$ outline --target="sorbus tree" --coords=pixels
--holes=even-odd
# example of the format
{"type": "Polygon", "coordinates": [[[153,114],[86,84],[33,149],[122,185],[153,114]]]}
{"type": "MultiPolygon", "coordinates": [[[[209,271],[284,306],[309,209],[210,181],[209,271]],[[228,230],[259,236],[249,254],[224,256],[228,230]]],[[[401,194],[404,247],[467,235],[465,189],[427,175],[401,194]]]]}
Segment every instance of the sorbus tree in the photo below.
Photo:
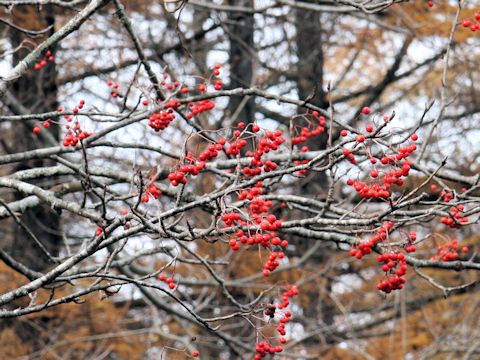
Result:
{"type": "Polygon", "coordinates": [[[475,357],[480,351],[477,331],[479,270],[477,223],[480,205],[476,133],[480,20],[480,9],[475,1],[270,1],[138,1],[104,0],[78,1],[0,1],[6,36],[0,73],[0,126],[2,133],[0,163],[0,261],[0,343],[8,358],[153,358],[184,359],[343,358],[410,358],[475,357]]]}

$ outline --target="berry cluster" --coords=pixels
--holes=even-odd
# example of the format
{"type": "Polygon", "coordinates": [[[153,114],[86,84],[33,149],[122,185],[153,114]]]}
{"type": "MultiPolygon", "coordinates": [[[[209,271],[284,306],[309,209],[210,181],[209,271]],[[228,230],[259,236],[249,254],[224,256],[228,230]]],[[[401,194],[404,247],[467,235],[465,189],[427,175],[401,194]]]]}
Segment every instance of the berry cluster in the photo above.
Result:
{"type": "MultiPolygon", "coordinates": [[[[431,260],[454,261],[459,259],[459,246],[457,238],[447,242],[443,245],[439,245],[437,248],[438,254],[432,257],[431,256],[431,260]]],[[[468,253],[469,251],[468,246],[463,246],[460,250],[463,253],[468,253]]]]}
{"type": "MultiPolygon", "coordinates": [[[[385,199],[390,197],[390,192],[388,191],[389,187],[388,184],[384,184],[374,183],[370,185],[360,181],[355,181],[352,179],[347,180],[347,184],[353,187],[358,193],[362,197],[367,199],[376,198],[385,198],[385,199]]],[[[375,175],[371,177],[376,177],[375,175]]]]}
{"type": "Polygon", "coordinates": [[[162,192],[155,183],[152,183],[146,190],[142,196],[141,198],[141,202],[143,203],[147,203],[149,200],[150,196],[154,198],[154,199],[158,199],[158,198],[162,193],[162,192]]]}
{"type": "MultiPolygon", "coordinates": [[[[258,182],[255,187],[254,187],[250,189],[246,189],[242,190],[238,196],[238,200],[244,200],[246,199],[251,201],[259,195],[263,195],[263,184],[262,182],[258,182]]],[[[268,211],[268,207],[265,207],[263,199],[260,204],[257,205],[261,207],[261,208],[257,210],[254,211],[258,212],[264,212],[268,211]]],[[[250,203],[250,206],[253,206],[253,203],[250,203]]],[[[261,199],[257,199],[255,200],[259,200],[261,199]]]]}
{"type": "MultiPolygon", "coordinates": [[[[468,217],[463,216],[464,206],[462,205],[458,205],[456,206],[451,208],[449,211],[450,216],[448,217],[441,217],[440,220],[441,223],[446,225],[453,229],[459,228],[460,227],[460,223],[465,223],[469,221],[468,217]]],[[[445,193],[448,194],[452,194],[450,193],[445,193]]],[[[445,195],[444,198],[445,200],[445,195]]]]}
{"type": "Polygon", "coordinates": [[[376,230],[376,234],[367,241],[357,244],[355,248],[350,249],[350,255],[358,259],[362,259],[363,256],[371,253],[373,248],[377,243],[381,242],[386,239],[388,234],[391,230],[394,225],[394,223],[390,221],[386,221],[381,227],[376,230]]]}
{"type": "MultiPolygon", "coordinates": [[[[247,157],[251,157],[250,166],[247,166],[242,169],[243,174],[248,177],[253,177],[258,175],[262,173],[262,171],[269,172],[274,170],[279,166],[274,162],[269,160],[265,161],[261,159],[263,155],[269,153],[270,151],[274,151],[278,150],[279,146],[285,142],[282,131],[280,129],[275,131],[266,131],[264,136],[260,138],[256,151],[248,151],[246,154],[247,157]]],[[[257,133],[260,129],[254,126],[252,130],[257,133]]]]}
{"type": "Polygon", "coordinates": [[[345,148],[345,149],[342,150],[342,152],[346,159],[352,164],[356,164],[356,160],[354,155],[353,154],[350,150],[345,148]]]}
{"type": "Polygon", "coordinates": [[[115,98],[119,96],[118,89],[119,85],[118,83],[111,80],[110,79],[107,83],[108,86],[112,88],[111,93],[110,93],[113,98],[115,98]]]}
{"type": "Polygon", "coordinates": [[[382,254],[377,257],[377,262],[383,262],[382,271],[384,271],[387,278],[383,280],[377,284],[377,289],[384,292],[388,294],[389,293],[394,290],[398,290],[402,289],[406,280],[403,276],[405,275],[407,270],[406,259],[405,255],[402,253],[391,252],[382,254]]]}
{"type": "Polygon", "coordinates": [[[233,140],[233,141],[229,143],[229,147],[226,150],[226,154],[229,155],[236,155],[240,154],[241,149],[245,147],[247,145],[247,141],[244,139],[236,139],[238,140],[233,140]]]}
{"type": "Polygon", "coordinates": [[[201,100],[197,102],[191,102],[187,105],[190,107],[190,111],[191,112],[186,115],[188,119],[190,119],[204,112],[212,110],[215,108],[215,103],[208,99],[204,99],[206,100],[201,100]]]}
{"type": "Polygon", "coordinates": [[[212,144],[208,146],[206,150],[205,150],[199,155],[198,159],[201,161],[209,161],[214,159],[219,155],[219,151],[223,151],[223,147],[226,143],[226,141],[224,138],[220,138],[216,144],[212,144]]]}
{"type": "MultiPolygon", "coordinates": [[[[391,196],[390,189],[391,185],[403,186],[405,180],[401,177],[407,177],[411,169],[411,162],[408,160],[403,160],[416,150],[416,144],[412,144],[410,145],[399,148],[397,153],[389,156],[383,156],[380,160],[381,165],[386,166],[390,166],[391,168],[385,172],[381,178],[379,178],[379,172],[377,168],[373,167],[369,174],[372,181],[368,183],[357,180],[349,179],[347,181],[347,185],[352,186],[360,196],[367,199],[378,198],[388,199],[391,196]]],[[[349,149],[343,149],[343,153],[347,159],[352,163],[357,163],[354,156],[349,149]]],[[[370,160],[371,165],[377,164],[378,159],[372,156],[371,155],[370,160]]],[[[418,139],[415,133],[411,140],[418,139]]]]}
{"type": "MultiPolygon", "coordinates": [[[[297,287],[293,285],[288,285],[287,290],[282,293],[282,303],[278,304],[277,307],[279,309],[283,309],[287,307],[290,304],[289,299],[299,294],[299,291],[297,287]]],[[[290,318],[291,316],[290,312],[289,311],[285,311],[285,317],[290,318]]],[[[285,335],[284,333],[280,335],[285,335]]],[[[287,322],[289,321],[285,321],[283,322],[287,322]]]]}
{"type": "Polygon", "coordinates": [[[76,146],[78,142],[90,136],[92,134],[88,132],[81,129],[78,124],[77,125],[74,130],[71,130],[65,137],[63,143],[64,146],[76,146]]]}
{"type": "MultiPolygon", "coordinates": [[[[225,224],[225,226],[236,226],[234,225],[246,226],[254,224],[258,227],[257,233],[253,234],[247,233],[241,229],[237,230],[233,238],[229,242],[230,248],[234,251],[240,250],[240,244],[244,244],[251,246],[257,244],[265,248],[280,247],[285,249],[288,245],[288,241],[280,238],[276,235],[275,231],[282,226],[282,221],[277,219],[275,215],[269,213],[270,209],[273,204],[272,201],[262,199],[259,195],[263,195],[263,182],[258,182],[253,188],[242,190],[238,196],[239,201],[247,199],[250,201],[247,207],[247,212],[249,217],[249,221],[242,220],[240,215],[236,212],[229,212],[222,215],[221,219],[225,224]]],[[[270,274],[274,270],[280,265],[279,259],[283,259],[285,255],[283,251],[272,251],[264,265],[263,274],[267,278],[270,274]]]]}
{"type": "MultiPolygon", "coordinates": [[[[271,317],[269,318],[274,318],[276,309],[282,309],[286,308],[289,304],[290,298],[299,294],[299,291],[297,287],[289,284],[287,290],[282,293],[282,303],[278,304],[279,305],[269,304],[264,311],[265,315],[271,317]]],[[[284,348],[280,345],[276,345],[272,346],[269,341],[264,341],[257,343],[253,360],[259,360],[263,358],[269,354],[273,355],[273,354],[282,352],[284,348]]],[[[278,341],[280,344],[284,344],[288,341],[284,337],[286,334],[285,324],[291,321],[292,316],[290,311],[285,310],[280,318],[279,323],[277,327],[277,331],[281,336],[278,341]]]]}
{"type": "Polygon", "coordinates": [[[480,32],[480,12],[476,12],[473,17],[473,19],[464,19],[462,22],[462,24],[464,28],[468,28],[473,32],[477,31],[478,29],[480,32]]]}
{"type": "Polygon", "coordinates": [[[168,178],[172,186],[177,186],[180,184],[186,184],[187,180],[186,175],[189,174],[193,176],[196,176],[205,168],[206,164],[204,161],[197,161],[191,152],[188,152],[185,159],[188,163],[180,166],[176,171],[169,173],[168,178]]]}
{"type": "Polygon", "coordinates": [[[158,280],[166,283],[171,290],[175,289],[177,285],[174,281],[173,277],[168,277],[164,274],[159,274],[157,277],[158,280]]]}
{"type": "MultiPolygon", "coordinates": [[[[51,119],[49,119],[47,120],[42,122],[42,127],[46,129],[50,128],[51,124],[51,119]]],[[[33,131],[34,134],[37,135],[41,133],[41,128],[39,126],[35,126],[32,131],[33,131]]]]}
{"type": "Polygon", "coordinates": [[[163,81],[159,84],[166,89],[171,91],[176,89],[180,87],[180,82],[176,81],[170,82],[169,77],[169,75],[165,73],[164,75],[163,73],[163,81]]]}
{"type": "MultiPolygon", "coordinates": [[[[270,253],[267,261],[264,265],[263,275],[267,278],[270,274],[270,272],[275,270],[279,265],[280,264],[277,258],[280,259],[284,258],[285,254],[281,251],[277,252],[272,252],[270,253]]],[[[272,245],[280,245],[282,240],[278,237],[274,237],[271,241],[272,245]]]]}
{"type": "Polygon", "coordinates": [[[45,54],[41,61],[34,65],[34,69],[37,70],[39,70],[46,66],[47,66],[48,62],[53,62],[56,60],[49,49],[45,54]]]}
{"type": "Polygon", "coordinates": [[[241,215],[235,212],[228,212],[221,215],[222,222],[223,221],[224,222],[226,226],[234,226],[235,224],[241,220],[241,215]]]}
{"type": "Polygon", "coordinates": [[[263,358],[268,354],[272,354],[272,355],[276,353],[282,352],[283,350],[282,346],[279,345],[273,346],[267,341],[262,341],[257,344],[256,347],[255,351],[256,351],[255,355],[253,359],[255,360],[259,360],[263,358]]]}
{"type": "MultiPolygon", "coordinates": [[[[65,113],[64,117],[67,121],[69,123],[73,121],[73,125],[70,124],[65,125],[67,132],[63,142],[63,146],[76,146],[78,142],[88,137],[92,134],[82,129],[80,124],[78,120],[72,121],[75,118],[65,113]]],[[[83,108],[85,104],[85,100],[81,99],[77,106],[72,109],[72,111],[75,115],[78,114],[79,110],[83,108]]],[[[57,111],[62,112],[64,108],[58,107],[57,111]]]]}
{"type": "Polygon", "coordinates": [[[167,110],[163,110],[157,113],[153,113],[149,118],[149,120],[148,125],[156,132],[158,132],[168,127],[173,120],[175,119],[175,115],[173,109],[169,109],[167,110]]]}
{"type": "Polygon", "coordinates": [[[408,243],[409,244],[405,246],[405,250],[407,253],[411,253],[416,251],[417,250],[415,245],[413,243],[416,241],[417,237],[416,233],[415,231],[411,231],[409,235],[408,243]]]}
{"type": "Polygon", "coordinates": [[[312,111],[312,116],[318,120],[319,124],[312,129],[311,130],[307,127],[303,127],[300,132],[300,134],[294,137],[292,137],[292,144],[295,145],[299,144],[306,141],[308,139],[321,134],[324,133],[326,124],[327,124],[326,119],[322,116],[320,116],[318,112],[314,111],[313,113],[312,111]]]}

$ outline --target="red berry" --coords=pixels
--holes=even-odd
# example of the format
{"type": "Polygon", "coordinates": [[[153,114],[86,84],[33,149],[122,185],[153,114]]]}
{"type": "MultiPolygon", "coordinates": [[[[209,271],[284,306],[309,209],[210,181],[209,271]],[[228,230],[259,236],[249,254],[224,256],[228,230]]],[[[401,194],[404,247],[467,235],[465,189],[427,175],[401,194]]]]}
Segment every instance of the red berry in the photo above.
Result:
{"type": "Polygon", "coordinates": [[[348,131],[344,129],[340,132],[340,135],[344,137],[348,135],[348,131]]]}
{"type": "Polygon", "coordinates": [[[40,128],[36,126],[36,127],[33,128],[33,133],[37,135],[41,133],[41,128],[40,128]]]}
{"type": "Polygon", "coordinates": [[[361,134],[357,136],[356,139],[357,142],[361,143],[365,141],[365,136],[361,134]]]}
{"type": "Polygon", "coordinates": [[[368,107],[366,106],[362,108],[362,111],[361,109],[362,114],[367,115],[371,113],[371,109],[368,107]]]}

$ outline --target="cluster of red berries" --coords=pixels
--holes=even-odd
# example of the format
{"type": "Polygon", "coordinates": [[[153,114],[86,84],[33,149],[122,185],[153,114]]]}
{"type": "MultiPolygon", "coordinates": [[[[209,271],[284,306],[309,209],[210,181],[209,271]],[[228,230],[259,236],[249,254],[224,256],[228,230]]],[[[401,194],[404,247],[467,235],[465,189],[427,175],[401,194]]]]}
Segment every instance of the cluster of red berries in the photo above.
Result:
{"type": "Polygon", "coordinates": [[[169,80],[169,76],[166,72],[164,75],[163,73],[163,79],[160,84],[160,85],[166,89],[171,91],[176,89],[180,87],[181,83],[177,81],[171,82],[169,80]]]}
{"type": "Polygon", "coordinates": [[[374,183],[370,185],[360,181],[355,181],[352,179],[348,179],[347,184],[351,186],[357,191],[360,196],[367,199],[374,198],[389,198],[390,194],[388,190],[388,185],[384,184],[374,183]]]}
{"type": "Polygon", "coordinates": [[[453,192],[448,191],[444,190],[442,190],[440,194],[441,198],[442,196],[442,201],[447,202],[447,203],[451,201],[454,197],[454,196],[453,192]]]}
{"type": "MultiPolygon", "coordinates": [[[[247,166],[242,169],[243,174],[248,177],[253,177],[258,175],[262,173],[262,171],[269,172],[275,170],[278,166],[278,164],[270,160],[264,161],[261,159],[263,155],[269,153],[270,151],[274,151],[278,150],[279,146],[285,142],[282,131],[280,130],[274,131],[266,131],[265,136],[261,137],[257,144],[258,145],[256,151],[248,151],[245,156],[251,157],[250,166],[247,166]]],[[[258,132],[257,128],[252,128],[253,132],[258,132]]]]}
{"type": "Polygon", "coordinates": [[[409,238],[408,243],[405,247],[405,251],[408,253],[411,253],[416,251],[417,249],[415,245],[413,244],[416,240],[417,239],[417,235],[415,231],[411,231],[409,235],[409,238]]]}
{"type": "Polygon", "coordinates": [[[118,91],[119,85],[118,83],[111,80],[110,79],[107,83],[108,86],[112,88],[111,92],[111,96],[114,98],[118,97],[119,95],[118,91]]]}
{"type": "MultiPolygon", "coordinates": [[[[368,199],[377,198],[381,198],[385,199],[390,197],[390,189],[391,185],[403,186],[405,180],[401,177],[407,177],[411,169],[411,162],[408,160],[404,160],[413,152],[417,149],[416,144],[410,144],[399,148],[397,153],[389,156],[383,156],[380,160],[381,165],[389,165],[394,168],[385,172],[379,181],[374,180],[379,177],[379,172],[377,168],[373,167],[369,174],[372,179],[372,183],[368,183],[357,180],[349,179],[347,181],[347,185],[352,186],[361,197],[368,199]]],[[[355,164],[356,162],[354,155],[347,149],[343,149],[343,153],[347,160],[355,164]]],[[[371,155],[370,160],[371,165],[377,164],[378,159],[372,156],[371,155]]],[[[414,134],[410,137],[414,141],[418,140],[418,136],[414,134]]]]}
{"type": "Polygon", "coordinates": [[[168,277],[164,274],[159,274],[157,277],[158,280],[166,283],[171,290],[175,289],[177,285],[174,281],[173,277],[168,277]]]}
{"type": "Polygon", "coordinates": [[[345,149],[342,150],[342,152],[346,159],[352,164],[356,164],[356,160],[354,155],[353,154],[350,150],[345,148],[345,149]]]}
{"type": "Polygon", "coordinates": [[[215,108],[215,103],[208,99],[204,99],[206,100],[201,100],[197,102],[191,102],[187,105],[190,107],[190,111],[191,112],[186,115],[188,119],[190,119],[204,112],[209,111],[215,108]]]}
{"type": "Polygon", "coordinates": [[[480,32],[480,12],[476,12],[472,20],[470,19],[464,19],[462,22],[462,24],[464,28],[468,28],[473,32],[477,31],[478,29],[480,32]]]}
{"type": "MultiPolygon", "coordinates": [[[[286,308],[289,304],[290,298],[299,294],[299,291],[297,287],[289,284],[287,290],[282,293],[282,303],[277,305],[271,304],[268,305],[264,312],[265,315],[271,317],[269,318],[274,318],[276,309],[282,309],[286,308]]],[[[280,345],[276,345],[272,346],[268,341],[264,341],[257,343],[253,360],[259,360],[263,358],[269,354],[274,355],[275,353],[279,353],[283,351],[283,347],[280,345]]],[[[280,318],[279,323],[277,327],[277,331],[281,336],[278,340],[279,344],[284,344],[288,341],[285,338],[286,333],[285,324],[291,321],[292,316],[291,311],[285,310],[280,318]]]]}
{"type": "Polygon", "coordinates": [[[431,260],[454,261],[459,259],[459,250],[463,253],[468,253],[470,249],[466,246],[463,246],[460,250],[459,248],[458,239],[454,239],[447,242],[443,245],[439,245],[437,248],[438,254],[432,257],[431,256],[431,260]]]}
{"type": "MultiPolygon", "coordinates": [[[[263,184],[262,182],[258,182],[255,187],[254,187],[250,189],[246,189],[242,190],[238,196],[238,200],[244,200],[246,199],[251,201],[259,195],[263,195],[263,184]]],[[[263,212],[268,211],[268,206],[265,211],[263,203],[265,201],[262,201],[262,204],[258,204],[263,207],[261,209],[255,211],[259,212],[257,211],[263,212]]],[[[253,203],[250,203],[251,207],[253,203]]]]}
{"type": "Polygon", "coordinates": [[[83,130],[81,130],[78,123],[72,131],[65,136],[63,143],[64,146],[75,146],[79,143],[78,142],[90,136],[92,134],[88,132],[83,130]]]}
{"type": "Polygon", "coordinates": [[[223,150],[223,146],[226,144],[226,140],[224,138],[220,138],[216,144],[212,144],[208,146],[206,150],[205,150],[199,155],[198,159],[201,161],[209,161],[215,159],[219,154],[219,152],[223,150]]]}
{"type": "MultiPolygon", "coordinates": [[[[51,120],[49,119],[47,120],[42,122],[42,127],[46,129],[50,128],[51,124],[51,120]]],[[[37,135],[41,133],[41,128],[39,126],[35,126],[32,130],[35,135],[37,135]]]]}
{"type": "MultiPolygon", "coordinates": [[[[233,251],[239,250],[239,242],[244,244],[251,245],[258,244],[264,247],[271,245],[286,247],[288,246],[288,241],[282,240],[273,234],[263,233],[265,234],[258,233],[252,236],[248,236],[240,229],[235,234],[238,239],[231,239],[229,243],[233,251]]],[[[242,221],[239,221],[239,224],[246,225],[246,222],[242,221]]],[[[278,258],[282,258],[285,256],[277,256],[278,258]]]]}
{"type": "MultiPolygon", "coordinates": [[[[92,134],[86,131],[81,129],[80,123],[76,119],[73,125],[68,124],[64,127],[67,129],[67,133],[64,139],[63,144],[65,146],[76,146],[78,142],[92,135],[92,134]]],[[[77,106],[72,109],[73,114],[78,114],[79,110],[83,108],[85,104],[85,100],[82,99],[77,106]]],[[[64,115],[65,118],[69,123],[73,121],[73,118],[69,115],[64,115]]],[[[60,112],[64,110],[60,106],[57,110],[60,112]]]]}
{"type": "MultiPolygon", "coordinates": [[[[289,304],[289,299],[299,294],[299,291],[297,287],[293,285],[288,285],[287,290],[282,293],[282,302],[276,306],[278,309],[282,309],[286,308],[289,304]]],[[[289,311],[285,311],[285,316],[290,319],[291,315],[289,311]]],[[[280,335],[284,335],[286,334],[282,334],[280,335]]]]}
{"type": "Polygon", "coordinates": [[[263,358],[268,354],[272,355],[276,353],[279,353],[283,351],[283,347],[279,345],[273,346],[267,341],[262,341],[257,344],[255,350],[256,352],[253,358],[255,360],[259,360],[263,358]]]}
{"type": "Polygon", "coordinates": [[[47,66],[48,62],[53,62],[56,60],[49,49],[45,54],[41,61],[35,64],[34,67],[35,70],[39,70],[46,66],[47,66]]]}
{"type": "MultiPolygon", "coordinates": [[[[460,227],[460,223],[465,223],[469,221],[468,217],[463,216],[464,206],[462,205],[458,205],[454,207],[452,207],[449,211],[449,212],[451,216],[447,217],[441,217],[440,220],[441,223],[446,225],[453,229],[459,228],[460,227]]],[[[450,193],[445,193],[448,194],[452,194],[450,193]]]]}
{"type": "Polygon", "coordinates": [[[378,243],[386,239],[388,234],[391,230],[394,225],[394,223],[390,221],[387,221],[380,227],[376,230],[376,234],[367,241],[357,244],[355,248],[350,249],[350,255],[355,257],[358,259],[360,259],[365,255],[372,253],[372,248],[378,243]]]}
{"type": "Polygon", "coordinates": [[[235,224],[236,223],[240,221],[241,217],[241,215],[235,212],[228,212],[221,215],[221,217],[222,221],[224,222],[226,226],[234,226],[235,224]]]}
{"type": "Polygon", "coordinates": [[[197,161],[192,153],[190,151],[184,159],[190,163],[182,165],[175,171],[169,173],[168,178],[172,186],[177,186],[180,184],[187,184],[187,179],[186,175],[188,174],[194,176],[196,176],[205,168],[206,164],[204,161],[197,161]]]}
{"type": "Polygon", "coordinates": [[[403,253],[395,252],[381,254],[377,258],[377,262],[383,262],[382,269],[386,274],[385,274],[387,278],[381,281],[377,285],[377,289],[384,292],[388,294],[389,293],[394,290],[398,290],[402,289],[406,281],[406,280],[403,276],[405,275],[407,270],[406,259],[405,255],[403,253]]]}
{"type": "Polygon", "coordinates": [[[229,147],[226,150],[226,154],[229,155],[236,155],[240,154],[241,149],[245,147],[247,145],[247,141],[244,139],[238,139],[229,143],[229,147]]]}
{"type": "MultiPolygon", "coordinates": [[[[264,265],[263,275],[267,278],[270,274],[270,272],[275,270],[279,265],[280,264],[277,258],[280,259],[284,258],[285,254],[281,251],[277,252],[271,252],[269,255],[268,259],[264,265]]],[[[271,241],[272,245],[281,245],[282,240],[278,237],[274,237],[271,241]]]]}
{"type": "Polygon", "coordinates": [[[154,198],[154,199],[158,199],[158,198],[162,193],[162,192],[155,183],[152,183],[146,190],[142,196],[141,198],[141,202],[144,203],[148,203],[150,196],[154,198]]]}
{"type": "MultiPolygon", "coordinates": [[[[262,220],[262,219],[259,215],[263,213],[267,213],[272,205],[272,201],[266,200],[262,198],[258,197],[255,197],[250,203],[248,207],[251,214],[253,214],[255,221],[256,219],[259,224],[262,220]]],[[[276,225],[275,223],[275,228],[278,228],[279,223],[277,223],[276,225]]],[[[269,225],[268,227],[267,225],[263,230],[268,230],[269,225]]]]}
{"type": "Polygon", "coordinates": [[[265,218],[264,216],[263,221],[260,216],[256,214],[255,213],[253,209],[257,209],[259,207],[258,204],[254,204],[254,207],[250,207],[253,219],[255,221],[260,224],[260,226],[261,230],[266,231],[274,231],[282,226],[282,222],[276,218],[277,217],[273,214],[268,214],[265,218]]]}
{"type": "MultiPolygon", "coordinates": [[[[217,79],[214,83],[214,89],[218,91],[222,89],[223,85],[223,81],[219,79],[217,79]]],[[[200,84],[198,87],[198,91],[200,92],[204,92],[207,90],[207,86],[204,84],[200,84]]]]}
{"type": "Polygon", "coordinates": [[[318,120],[319,124],[312,129],[311,130],[307,127],[303,127],[300,132],[300,134],[292,138],[292,144],[295,145],[299,144],[306,141],[308,139],[321,134],[324,133],[326,124],[327,124],[326,119],[322,116],[320,116],[318,112],[314,111],[313,113],[312,111],[312,116],[316,118],[318,120]]]}
{"type": "Polygon", "coordinates": [[[72,109],[72,111],[74,114],[78,114],[79,110],[83,109],[83,108],[85,104],[85,100],[82,99],[80,100],[78,105],[72,109]]]}
{"type": "MultiPolygon", "coordinates": [[[[289,244],[287,240],[283,240],[276,235],[275,231],[282,226],[282,221],[277,219],[275,215],[268,213],[273,204],[272,201],[263,199],[258,196],[263,194],[263,182],[258,182],[253,188],[242,190],[238,196],[238,200],[251,200],[247,207],[249,217],[249,221],[242,220],[240,215],[236,212],[229,212],[222,215],[221,219],[227,227],[236,225],[247,226],[253,222],[258,226],[258,232],[253,235],[247,234],[241,229],[237,230],[234,238],[230,239],[229,243],[231,250],[236,251],[240,249],[240,244],[245,244],[250,246],[257,244],[265,248],[276,247],[286,248],[289,244]]],[[[283,259],[286,255],[281,251],[276,252],[274,251],[269,254],[268,260],[264,264],[263,276],[268,277],[271,271],[275,270],[279,265],[278,259],[283,259]]]]}
{"type": "Polygon", "coordinates": [[[76,121],[73,126],[71,126],[67,124],[66,127],[68,132],[65,137],[63,143],[64,146],[76,146],[78,142],[92,135],[92,133],[86,131],[81,129],[81,127],[78,121],[76,121]]]}
{"type": "Polygon", "coordinates": [[[170,124],[175,118],[176,117],[174,113],[173,109],[168,109],[155,113],[154,113],[149,117],[149,121],[148,124],[154,131],[158,132],[168,127],[170,124]]]}

